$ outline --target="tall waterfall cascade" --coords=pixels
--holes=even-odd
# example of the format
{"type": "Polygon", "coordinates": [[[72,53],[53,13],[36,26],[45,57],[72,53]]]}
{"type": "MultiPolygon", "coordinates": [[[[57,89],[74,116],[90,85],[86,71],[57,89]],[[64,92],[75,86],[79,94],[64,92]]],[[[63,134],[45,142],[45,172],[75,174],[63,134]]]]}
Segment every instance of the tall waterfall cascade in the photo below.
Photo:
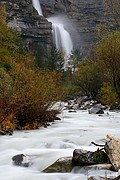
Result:
{"type": "MultiPolygon", "coordinates": [[[[48,18],[48,21],[52,23],[53,31],[53,40],[57,49],[62,50],[62,51],[64,54],[64,59],[67,60],[69,59],[71,52],[73,48],[73,45],[71,37],[69,33],[65,28],[63,23],[61,22],[63,21],[58,20],[60,19],[56,17],[58,16],[54,17],[52,17],[48,18]]],[[[36,10],[38,11],[39,15],[42,15],[43,17],[42,9],[40,3],[40,1],[38,0],[32,0],[33,5],[36,10]]]]}
{"type": "Polygon", "coordinates": [[[38,0],[32,0],[33,5],[36,10],[37,10],[38,14],[43,16],[41,5],[40,6],[40,1],[38,0]]]}
{"type": "Polygon", "coordinates": [[[65,53],[65,59],[69,59],[69,57],[73,48],[73,44],[69,33],[65,28],[63,23],[57,18],[59,17],[52,17],[47,19],[51,22],[52,22],[53,30],[53,39],[57,49],[64,51],[62,52],[65,53]]]}

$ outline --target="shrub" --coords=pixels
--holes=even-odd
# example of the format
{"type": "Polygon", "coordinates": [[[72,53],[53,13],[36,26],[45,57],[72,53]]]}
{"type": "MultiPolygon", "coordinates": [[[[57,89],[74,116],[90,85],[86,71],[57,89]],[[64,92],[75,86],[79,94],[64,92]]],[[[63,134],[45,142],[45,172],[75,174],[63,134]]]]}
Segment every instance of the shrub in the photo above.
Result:
{"type": "Polygon", "coordinates": [[[112,89],[114,88],[109,85],[110,84],[104,83],[103,87],[101,88],[100,95],[100,99],[103,104],[106,104],[111,106],[116,104],[117,100],[118,102],[118,97],[114,89],[112,89]]]}
{"type": "Polygon", "coordinates": [[[13,91],[13,95],[11,96],[11,100],[10,105],[12,110],[19,121],[20,126],[24,126],[28,124],[33,124],[33,123],[35,119],[39,119],[41,121],[49,121],[49,118],[47,117],[48,113],[47,112],[51,105],[60,98],[61,89],[59,88],[58,81],[58,76],[55,72],[54,74],[47,71],[41,71],[30,69],[27,68],[22,65],[22,66],[19,65],[15,70],[14,80],[13,91]]]}

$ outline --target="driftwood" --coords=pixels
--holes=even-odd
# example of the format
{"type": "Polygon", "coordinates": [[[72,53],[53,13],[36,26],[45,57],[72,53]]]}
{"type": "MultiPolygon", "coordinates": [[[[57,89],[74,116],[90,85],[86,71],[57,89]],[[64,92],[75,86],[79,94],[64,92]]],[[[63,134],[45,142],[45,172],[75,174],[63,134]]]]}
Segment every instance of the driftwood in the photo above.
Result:
{"type": "Polygon", "coordinates": [[[108,140],[109,139],[108,143],[107,141],[104,147],[105,151],[108,156],[111,163],[116,171],[118,171],[120,168],[120,139],[115,137],[111,135],[107,135],[108,140]]]}

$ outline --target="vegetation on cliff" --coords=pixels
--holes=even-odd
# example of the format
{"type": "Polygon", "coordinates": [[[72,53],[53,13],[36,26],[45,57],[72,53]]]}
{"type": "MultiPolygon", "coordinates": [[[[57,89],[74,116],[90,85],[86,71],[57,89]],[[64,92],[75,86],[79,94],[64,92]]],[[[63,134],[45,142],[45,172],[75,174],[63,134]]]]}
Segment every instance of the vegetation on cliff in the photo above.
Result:
{"type": "Polygon", "coordinates": [[[103,36],[95,47],[94,50],[94,55],[93,57],[89,59],[85,59],[84,61],[80,61],[78,65],[77,64],[77,69],[75,73],[76,78],[76,82],[80,89],[83,95],[87,95],[87,96],[100,101],[105,104],[112,105],[114,105],[119,102],[120,98],[120,30],[115,30],[117,31],[110,32],[103,36]]]}
{"type": "Polygon", "coordinates": [[[19,35],[15,33],[9,28],[7,26],[4,6],[0,6],[0,125],[3,130],[18,129],[32,129],[37,128],[40,126],[46,125],[46,123],[54,120],[58,112],[50,109],[53,103],[60,99],[60,95],[62,94],[62,89],[60,86],[60,73],[55,71],[44,70],[40,70],[35,67],[35,58],[28,52],[23,51],[22,46],[21,39],[19,35]]]}

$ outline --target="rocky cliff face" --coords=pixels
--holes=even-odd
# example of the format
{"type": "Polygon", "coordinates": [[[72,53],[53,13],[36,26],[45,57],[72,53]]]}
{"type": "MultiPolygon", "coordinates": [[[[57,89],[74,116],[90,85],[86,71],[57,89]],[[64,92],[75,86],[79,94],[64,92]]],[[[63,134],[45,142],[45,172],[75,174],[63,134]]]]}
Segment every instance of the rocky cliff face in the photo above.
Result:
{"type": "Polygon", "coordinates": [[[51,1],[45,0],[40,0],[44,15],[48,17],[51,16],[61,15],[62,13],[62,17],[67,15],[68,18],[71,23],[71,28],[68,28],[68,31],[70,31],[74,44],[76,47],[80,47],[86,51],[87,52],[91,47],[97,40],[96,29],[96,25],[100,23],[105,21],[104,16],[104,10],[103,1],[101,0],[49,0],[51,1]],[[74,28],[76,30],[76,34],[71,32],[74,28]]]}
{"type": "Polygon", "coordinates": [[[49,22],[43,17],[38,15],[38,14],[35,9],[34,9],[32,4],[32,0],[8,0],[4,1],[0,0],[0,3],[4,3],[6,6],[7,14],[7,18],[8,26],[12,28],[15,31],[19,32],[25,41],[25,45],[28,49],[33,51],[39,45],[37,44],[44,46],[44,47],[48,53],[51,51],[52,35],[52,24],[49,22]]]}

